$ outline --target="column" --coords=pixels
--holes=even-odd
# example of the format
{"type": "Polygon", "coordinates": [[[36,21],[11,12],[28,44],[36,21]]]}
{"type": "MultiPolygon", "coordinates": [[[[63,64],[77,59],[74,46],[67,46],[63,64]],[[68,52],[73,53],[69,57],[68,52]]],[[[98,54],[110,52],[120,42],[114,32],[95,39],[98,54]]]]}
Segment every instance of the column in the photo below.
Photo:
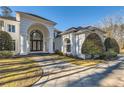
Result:
{"type": "Polygon", "coordinates": [[[27,43],[27,38],[25,34],[23,34],[25,33],[21,34],[20,41],[21,48],[20,53],[21,55],[25,55],[28,54],[27,49],[27,45],[28,41],[27,43]]]}
{"type": "Polygon", "coordinates": [[[48,43],[49,47],[48,45],[49,49],[49,53],[54,53],[53,49],[53,45],[54,33],[54,28],[53,27],[49,27],[49,45],[48,43]]]}

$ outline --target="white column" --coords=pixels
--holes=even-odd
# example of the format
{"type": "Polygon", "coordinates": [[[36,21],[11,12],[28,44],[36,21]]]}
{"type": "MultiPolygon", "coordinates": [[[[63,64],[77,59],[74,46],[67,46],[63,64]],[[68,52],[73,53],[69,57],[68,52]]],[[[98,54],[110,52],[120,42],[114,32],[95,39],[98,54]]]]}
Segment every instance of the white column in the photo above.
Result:
{"type": "Polygon", "coordinates": [[[64,37],[62,36],[61,40],[62,38],[62,43],[61,50],[64,54],[64,37]]]}
{"type": "Polygon", "coordinates": [[[30,33],[27,32],[26,35],[27,33],[26,38],[26,50],[27,54],[30,53],[30,35],[29,37],[30,33]]]}
{"type": "Polygon", "coordinates": [[[54,33],[54,28],[53,27],[49,27],[49,45],[48,43],[49,47],[48,45],[49,51],[49,53],[54,53],[53,49],[53,45],[54,33]]]}
{"type": "Polygon", "coordinates": [[[78,39],[77,38],[78,49],[77,47],[76,52],[78,56],[79,57],[85,59],[85,54],[82,54],[81,50],[82,52],[82,46],[86,38],[86,35],[85,34],[81,34],[77,37],[78,39]]]}
{"type": "Polygon", "coordinates": [[[23,45],[24,38],[21,34],[20,37],[20,54],[22,55],[24,52],[23,47],[24,43],[23,45]]]}
{"type": "Polygon", "coordinates": [[[21,34],[20,40],[21,44],[20,42],[21,47],[20,50],[21,48],[20,54],[22,55],[26,55],[28,53],[27,50],[27,39],[26,34],[22,33],[24,34],[21,34]]]}

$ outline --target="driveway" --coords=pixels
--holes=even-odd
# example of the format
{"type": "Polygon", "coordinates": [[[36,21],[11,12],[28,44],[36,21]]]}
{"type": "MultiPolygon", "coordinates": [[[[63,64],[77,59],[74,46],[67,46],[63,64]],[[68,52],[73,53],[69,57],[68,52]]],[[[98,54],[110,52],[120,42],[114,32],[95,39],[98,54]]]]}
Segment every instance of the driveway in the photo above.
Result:
{"type": "Polygon", "coordinates": [[[79,66],[72,64],[68,62],[64,62],[63,63],[62,58],[54,56],[46,57],[45,56],[35,59],[41,65],[44,72],[43,76],[37,83],[32,86],[35,87],[95,87],[100,86],[98,87],[106,86],[110,86],[108,87],[115,86],[124,86],[124,57],[121,57],[117,60],[111,62],[103,63],[95,65],[89,66],[79,66]]]}

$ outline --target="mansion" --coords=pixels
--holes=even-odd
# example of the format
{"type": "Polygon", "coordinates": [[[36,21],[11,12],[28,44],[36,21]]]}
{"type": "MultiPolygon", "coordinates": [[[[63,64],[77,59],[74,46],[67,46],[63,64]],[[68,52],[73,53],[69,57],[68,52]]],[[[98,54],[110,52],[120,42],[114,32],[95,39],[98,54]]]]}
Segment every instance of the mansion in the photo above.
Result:
{"type": "Polygon", "coordinates": [[[105,49],[104,44],[106,38],[105,33],[105,32],[98,28],[90,26],[86,27],[72,27],[68,29],[65,31],[59,31],[59,30],[55,28],[55,26],[57,23],[42,17],[37,15],[25,12],[16,11],[16,17],[8,17],[0,16],[0,30],[8,32],[11,36],[14,42],[15,42],[14,45],[15,46],[14,51],[16,54],[22,55],[26,55],[32,53],[53,53],[56,51],[60,51],[64,53],[65,54],[74,55],[72,56],[77,56],[84,59],[89,57],[82,53],[82,46],[85,41],[88,37],[95,38],[93,37],[97,38],[98,41],[102,43],[103,49],[105,49]]]}

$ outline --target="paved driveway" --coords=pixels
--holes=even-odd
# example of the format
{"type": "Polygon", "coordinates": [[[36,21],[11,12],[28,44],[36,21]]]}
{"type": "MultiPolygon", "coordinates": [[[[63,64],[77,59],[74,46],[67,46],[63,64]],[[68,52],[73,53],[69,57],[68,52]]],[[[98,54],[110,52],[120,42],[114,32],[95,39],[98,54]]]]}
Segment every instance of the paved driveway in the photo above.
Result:
{"type": "Polygon", "coordinates": [[[53,57],[45,57],[44,59],[44,56],[36,59],[35,60],[39,62],[42,67],[43,71],[44,71],[44,75],[43,76],[37,83],[32,86],[37,87],[88,87],[105,86],[124,86],[124,61],[123,63],[124,58],[122,57],[119,59],[115,61],[91,66],[78,66],[67,62],[63,62],[61,58],[52,56],[53,57]]]}

